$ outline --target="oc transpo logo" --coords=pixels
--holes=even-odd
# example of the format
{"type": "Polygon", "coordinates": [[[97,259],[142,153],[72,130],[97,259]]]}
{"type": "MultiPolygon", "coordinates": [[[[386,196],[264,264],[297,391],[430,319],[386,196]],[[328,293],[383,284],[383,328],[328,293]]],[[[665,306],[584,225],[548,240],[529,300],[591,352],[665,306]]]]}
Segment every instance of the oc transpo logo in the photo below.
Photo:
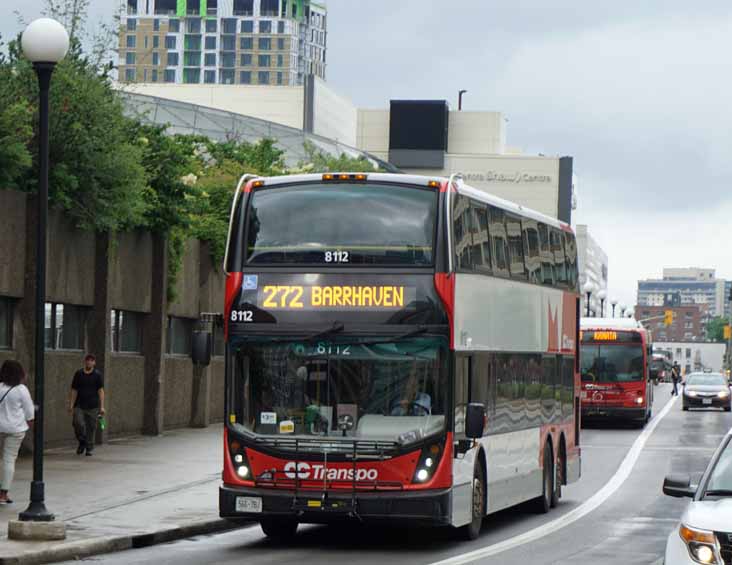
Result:
{"type": "MultiPolygon", "coordinates": [[[[351,467],[341,468],[327,467],[323,464],[311,464],[303,462],[291,462],[285,464],[283,469],[286,477],[290,479],[296,479],[305,480],[309,479],[316,480],[354,481],[354,469],[351,467]]],[[[355,481],[375,481],[378,477],[378,470],[373,468],[359,468],[355,470],[355,481]]]]}

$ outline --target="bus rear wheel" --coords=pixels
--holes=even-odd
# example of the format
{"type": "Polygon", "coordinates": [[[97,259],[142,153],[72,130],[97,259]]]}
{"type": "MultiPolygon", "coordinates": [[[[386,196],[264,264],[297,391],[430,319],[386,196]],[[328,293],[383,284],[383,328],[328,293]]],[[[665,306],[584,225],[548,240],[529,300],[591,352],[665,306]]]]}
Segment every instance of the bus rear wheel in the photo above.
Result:
{"type": "Polygon", "coordinates": [[[285,518],[278,519],[272,519],[262,520],[260,523],[261,528],[265,535],[269,538],[280,541],[287,541],[295,536],[298,526],[298,522],[297,521],[285,518]]]}
{"type": "Polygon", "coordinates": [[[554,469],[551,445],[547,442],[544,449],[543,462],[542,494],[534,500],[534,505],[537,512],[543,514],[548,513],[552,505],[552,500],[554,492],[554,469]]]}
{"type": "Polygon", "coordinates": [[[556,507],[562,496],[562,486],[566,480],[564,476],[566,463],[565,458],[564,448],[560,446],[556,463],[556,471],[554,475],[554,488],[552,492],[551,503],[551,507],[556,507]]]}
{"type": "Polygon", "coordinates": [[[463,538],[470,541],[478,538],[480,534],[482,526],[483,518],[485,514],[484,504],[485,496],[485,484],[483,474],[480,466],[476,466],[473,480],[472,505],[472,519],[471,523],[461,527],[460,531],[463,538]]]}

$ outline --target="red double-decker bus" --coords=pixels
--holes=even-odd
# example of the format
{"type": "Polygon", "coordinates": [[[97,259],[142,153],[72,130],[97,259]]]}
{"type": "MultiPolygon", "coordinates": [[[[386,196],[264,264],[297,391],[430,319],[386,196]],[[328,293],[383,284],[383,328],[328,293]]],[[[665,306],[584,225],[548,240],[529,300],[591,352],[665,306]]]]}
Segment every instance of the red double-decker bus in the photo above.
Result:
{"type": "Polygon", "coordinates": [[[574,235],[568,225],[464,185],[460,180],[376,173],[309,175],[243,179],[234,198],[226,260],[226,411],[223,482],[220,489],[220,515],[231,520],[258,520],[267,536],[293,536],[299,523],[324,523],[352,518],[364,521],[394,520],[457,527],[468,539],[477,537],[484,515],[532,499],[540,511],[547,512],[559,499],[562,487],[580,475],[577,256],[574,235]]]}
{"type": "Polygon", "coordinates": [[[650,332],[634,319],[614,319],[584,318],[581,322],[581,343],[582,419],[607,418],[630,420],[643,427],[652,415],[653,387],[650,370],[651,354],[650,332]]]}

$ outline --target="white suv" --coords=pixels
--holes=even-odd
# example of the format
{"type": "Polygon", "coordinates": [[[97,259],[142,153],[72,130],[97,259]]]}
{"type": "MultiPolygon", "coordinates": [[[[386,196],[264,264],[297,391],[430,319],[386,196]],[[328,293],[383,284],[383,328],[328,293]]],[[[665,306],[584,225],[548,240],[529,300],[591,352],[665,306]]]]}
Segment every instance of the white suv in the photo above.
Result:
{"type": "Polygon", "coordinates": [[[672,531],[667,541],[665,556],[665,565],[689,564],[716,565],[732,565],[732,429],[726,435],[712,458],[698,485],[692,485],[690,476],[669,476],[664,480],[663,491],[667,495],[677,497],[690,497],[692,500],[682,516],[679,526],[672,531]]]}

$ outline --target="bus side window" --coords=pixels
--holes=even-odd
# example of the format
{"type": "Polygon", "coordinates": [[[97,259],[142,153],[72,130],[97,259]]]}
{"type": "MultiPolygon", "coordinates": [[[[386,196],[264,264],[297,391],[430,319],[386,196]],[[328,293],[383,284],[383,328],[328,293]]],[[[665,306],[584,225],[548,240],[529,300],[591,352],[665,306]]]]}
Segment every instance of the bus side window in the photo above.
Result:
{"type": "Polygon", "coordinates": [[[564,232],[565,240],[565,251],[568,283],[570,290],[577,290],[578,273],[577,272],[577,253],[576,242],[574,234],[564,232]]]}
{"type": "Polygon", "coordinates": [[[488,419],[488,426],[492,427],[493,407],[493,402],[495,398],[490,392],[492,372],[492,366],[488,355],[484,353],[476,353],[470,357],[469,369],[470,371],[470,391],[469,402],[477,402],[484,405],[488,419]]]}
{"type": "Polygon", "coordinates": [[[549,229],[547,225],[543,223],[538,223],[538,232],[541,266],[540,282],[545,285],[552,286],[554,285],[554,258],[550,244],[549,229]]]}
{"type": "Polygon", "coordinates": [[[550,228],[550,235],[551,247],[554,259],[554,273],[555,285],[562,288],[566,287],[567,282],[566,263],[564,248],[564,239],[560,230],[554,228],[550,228]]]}
{"type": "Polygon", "coordinates": [[[492,271],[491,260],[491,250],[488,227],[488,219],[486,206],[481,203],[473,201],[471,207],[472,211],[473,243],[473,248],[471,254],[473,261],[473,270],[490,275],[492,271]]]}
{"type": "Polygon", "coordinates": [[[542,283],[541,276],[541,264],[540,260],[538,224],[535,220],[522,219],[523,237],[525,257],[525,261],[528,273],[528,278],[530,282],[540,284],[542,283]]]}
{"type": "Polygon", "coordinates": [[[492,260],[493,274],[502,277],[509,277],[508,248],[506,229],[504,222],[504,211],[493,206],[488,207],[490,237],[492,252],[492,260]]]}
{"type": "Polygon", "coordinates": [[[471,248],[473,244],[472,239],[472,228],[470,204],[470,200],[464,196],[456,195],[454,199],[453,216],[453,220],[454,250],[457,270],[472,272],[471,248]]]}
{"type": "Polygon", "coordinates": [[[469,401],[470,385],[469,378],[469,366],[470,362],[468,357],[457,357],[455,361],[456,367],[454,388],[455,398],[454,429],[455,438],[460,439],[464,438],[465,430],[465,417],[467,404],[469,401]]]}
{"type": "Polygon", "coordinates": [[[511,274],[511,278],[519,280],[527,280],[527,275],[524,260],[524,253],[521,221],[520,217],[506,212],[505,217],[509,254],[509,266],[511,274]]]}

